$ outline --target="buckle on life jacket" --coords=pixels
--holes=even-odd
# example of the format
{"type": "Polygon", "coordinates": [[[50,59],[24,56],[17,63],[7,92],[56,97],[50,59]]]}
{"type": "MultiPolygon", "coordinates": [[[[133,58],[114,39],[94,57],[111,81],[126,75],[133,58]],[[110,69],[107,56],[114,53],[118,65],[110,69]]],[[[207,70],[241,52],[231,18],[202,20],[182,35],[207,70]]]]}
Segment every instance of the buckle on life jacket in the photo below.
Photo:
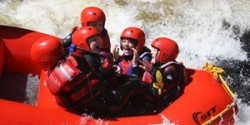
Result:
{"type": "Polygon", "coordinates": [[[162,93],[162,89],[164,86],[164,85],[161,72],[158,70],[157,69],[155,76],[156,74],[156,81],[157,82],[153,83],[153,87],[157,89],[158,90],[158,94],[161,95],[162,93]]]}

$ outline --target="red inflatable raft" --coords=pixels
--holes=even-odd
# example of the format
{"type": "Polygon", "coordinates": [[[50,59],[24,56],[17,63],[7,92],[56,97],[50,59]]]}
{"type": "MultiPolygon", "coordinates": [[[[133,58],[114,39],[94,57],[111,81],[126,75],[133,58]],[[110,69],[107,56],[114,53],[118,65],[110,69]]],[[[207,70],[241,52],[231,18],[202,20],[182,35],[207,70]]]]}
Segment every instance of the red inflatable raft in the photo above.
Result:
{"type": "MultiPolygon", "coordinates": [[[[57,105],[54,98],[50,93],[44,84],[44,78],[47,77],[46,72],[42,71],[36,63],[31,60],[30,53],[31,46],[33,42],[42,37],[47,36],[47,34],[37,32],[20,28],[5,26],[0,26],[0,88],[5,87],[5,84],[13,84],[11,83],[2,83],[2,79],[4,79],[6,73],[13,74],[30,74],[39,75],[39,87],[37,105],[31,105],[9,100],[5,98],[1,98],[3,94],[8,94],[13,90],[5,90],[9,93],[1,92],[0,99],[0,124],[4,125],[13,124],[24,125],[31,124],[51,125],[54,124],[58,125],[91,124],[106,124],[110,125],[114,124],[129,125],[136,125],[159,124],[168,123],[168,122],[180,125],[212,124],[234,124],[234,115],[237,110],[235,103],[234,95],[222,77],[223,70],[217,67],[210,65],[205,65],[205,70],[187,69],[189,77],[189,82],[185,89],[183,94],[175,101],[158,114],[154,115],[135,116],[118,118],[114,120],[104,120],[91,118],[90,116],[84,115],[80,116],[69,112],[57,105]]],[[[26,83],[16,80],[16,84],[23,84],[24,87],[26,83]]],[[[12,77],[10,74],[8,77],[12,77]]]]}

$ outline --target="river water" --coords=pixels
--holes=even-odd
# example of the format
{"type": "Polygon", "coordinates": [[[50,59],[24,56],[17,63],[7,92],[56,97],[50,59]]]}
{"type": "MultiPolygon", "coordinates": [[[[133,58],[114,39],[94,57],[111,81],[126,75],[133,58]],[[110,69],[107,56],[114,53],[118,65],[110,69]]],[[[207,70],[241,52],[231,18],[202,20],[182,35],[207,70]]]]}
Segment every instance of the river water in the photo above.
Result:
{"type": "Polygon", "coordinates": [[[179,44],[180,52],[177,61],[183,62],[186,67],[195,68],[201,68],[206,62],[218,65],[224,68],[226,72],[226,78],[231,88],[237,95],[237,103],[239,106],[239,113],[236,117],[236,125],[250,125],[250,104],[250,65],[249,61],[250,55],[250,0],[159,0],[85,0],[33,0],[0,0],[0,25],[8,25],[26,28],[61,37],[65,36],[71,31],[72,27],[80,25],[80,16],[81,10],[87,6],[98,6],[103,9],[107,17],[106,24],[111,40],[112,46],[119,43],[119,36],[123,29],[129,26],[137,26],[142,28],[146,34],[146,43],[149,47],[151,41],[158,36],[166,36],[175,40],[179,44]]]}

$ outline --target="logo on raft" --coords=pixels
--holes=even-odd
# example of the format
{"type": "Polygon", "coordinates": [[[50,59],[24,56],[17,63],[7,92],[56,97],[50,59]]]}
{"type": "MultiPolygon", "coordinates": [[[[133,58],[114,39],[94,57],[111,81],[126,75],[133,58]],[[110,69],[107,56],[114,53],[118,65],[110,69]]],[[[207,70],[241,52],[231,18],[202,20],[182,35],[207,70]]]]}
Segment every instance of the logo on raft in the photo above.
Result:
{"type": "Polygon", "coordinates": [[[194,112],[193,114],[193,118],[196,123],[199,124],[203,123],[203,122],[213,114],[216,112],[216,106],[212,107],[211,109],[204,113],[202,112],[194,112]]]}

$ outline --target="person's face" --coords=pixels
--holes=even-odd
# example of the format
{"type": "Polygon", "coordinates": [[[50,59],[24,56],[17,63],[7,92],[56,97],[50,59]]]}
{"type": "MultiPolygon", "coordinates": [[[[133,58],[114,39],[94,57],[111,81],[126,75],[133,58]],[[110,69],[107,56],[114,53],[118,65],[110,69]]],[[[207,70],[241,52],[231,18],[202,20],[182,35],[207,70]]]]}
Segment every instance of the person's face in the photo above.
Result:
{"type": "Polygon", "coordinates": [[[100,51],[99,37],[100,36],[95,35],[97,36],[90,37],[87,41],[89,44],[91,53],[92,52],[99,53],[100,51]]]}
{"type": "Polygon", "coordinates": [[[132,50],[133,47],[134,49],[135,45],[132,41],[128,40],[130,39],[123,38],[121,40],[121,45],[123,49],[125,55],[132,55],[133,51],[132,50]]]}
{"type": "Polygon", "coordinates": [[[97,21],[95,22],[90,22],[89,21],[88,26],[92,26],[96,28],[99,32],[100,33],[101,33],[104,27],[103,28],[104,24],[103,23],[105,22],[101,21],[97,21]]]}
{"type": "Polygon", "coordinates": [[[154,64],[157,62],[156,58],[158,54],[158,49],[153,47],[151,51],[152,57],[151,63],[154,64]]]}

